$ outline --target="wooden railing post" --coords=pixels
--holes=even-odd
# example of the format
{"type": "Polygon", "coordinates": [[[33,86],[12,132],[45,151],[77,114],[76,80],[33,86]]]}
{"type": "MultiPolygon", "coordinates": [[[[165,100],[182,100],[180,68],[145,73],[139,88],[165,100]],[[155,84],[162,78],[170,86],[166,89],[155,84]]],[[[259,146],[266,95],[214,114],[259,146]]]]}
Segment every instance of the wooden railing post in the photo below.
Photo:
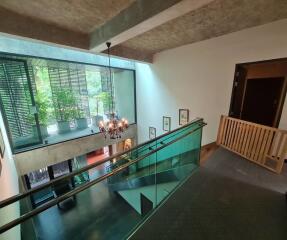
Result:
{"type": "MultiPolygon", "coordinates": [[[[278,162],[276,170],[278,174],[280,174],[282,170],[286,155],[287,155],[287,137],[285,137],[285,141],[282,147],[282,150],[280,155],[279,156],[279,162],[278,162]]],[[[283,133],[282,134],[283,136],[283,133]]]]}
{"type": "Polygon", "coordinates": [[[219,145],[221,144],[223,135],[224,134],[223,131],[223,127],[225,119],[225,117],[226,116],[222,115],[221,114],[219,127],[218,131],[216,144],[219,145]]]}

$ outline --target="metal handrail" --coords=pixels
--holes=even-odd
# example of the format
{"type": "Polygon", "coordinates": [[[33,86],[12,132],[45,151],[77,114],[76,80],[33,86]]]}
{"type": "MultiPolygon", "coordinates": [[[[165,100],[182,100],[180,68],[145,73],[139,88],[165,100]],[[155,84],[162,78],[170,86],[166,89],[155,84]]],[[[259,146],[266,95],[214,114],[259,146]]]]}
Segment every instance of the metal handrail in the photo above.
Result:
{"type": "Polygon", "coordinates": [[[41,185],[27,191],[18,194],[4,200],[0,202],[0,208],[6,207],[6,206],[11,204],[22,199],[27,196],[44,189],[50,186],[54,186],[57,182],[59,182],[63,180],[69,179],[76,175],[78,175],[89,170],[98,166],[106,162],[110,161],[123,155],[133,151],[138,148],[156,141],[161,138],[165,136],[173,133],[177,131],[185,128],[197,122],[203,121],[203,119],[201,118],[197,118],[192,121],[178,128],[152,139],[138,145],[130,149],[120,153],[114,155],[89,165],[82,168],[74,171],[66,175],[59,177],[41,185]]]}
{"type": "MultiPolygon", "coordinates": [[[[152,147],[156,147],[158,143],[158,142],[151,143],[154,145],[152,145],[145,143],[149,146],[146,146],[146,148],[137,147],[139,148],[137,152],[135,153],[139,154],[147,150],[148,150],[150,151],[155,149],[152,147]]],[[[165,143],[162,141],[165,141],[185,131],[185,129],[181,130],[183,129],[177,128],[179,129],[175,129],[177,130],[176,134],[172,135],[172,134],[163,140],[159,142],[159,144],[163,145],[165,143]]],[[[127,159],[127,157],[123,155],[125,155],[126,154],[122,154],[121,157],[121,159],[127,159]]],[[[107,169],[113,165],[109,165],[105,168],[107,169]]],[[[160,135],[162,136],[158,136],[161,138],[165,135],[160,135]]],[[[130,162],[133,159],[129,159],[130,162]]],[[[187,126],[189,126],[188,124],[187,126]]],[[[167,135],[169,135],[168,133],[167,135]]]]}
{"type": "Polygon", "coordinates": [[[175,139],[168,143],[164,144],[162,144],[159,148],[155,149],[148,153],[136,159],[121,166],[117,168],[111,172],[104,175],[87,183],[84,184],[79,187],[74,189],[67,193],[60,196],[33,210],[29,212],[24,214],[18,218],[0,227],[0,234],[8,230],[38,214],[57,204],[62,201],[75,195],[96,184],[121,171],[133,164],[138,162],[158,151],[178,141],[187,136],[200,129],[204,126],[208,124],[202,122],[202,124],[196,128],[175,139]]]}

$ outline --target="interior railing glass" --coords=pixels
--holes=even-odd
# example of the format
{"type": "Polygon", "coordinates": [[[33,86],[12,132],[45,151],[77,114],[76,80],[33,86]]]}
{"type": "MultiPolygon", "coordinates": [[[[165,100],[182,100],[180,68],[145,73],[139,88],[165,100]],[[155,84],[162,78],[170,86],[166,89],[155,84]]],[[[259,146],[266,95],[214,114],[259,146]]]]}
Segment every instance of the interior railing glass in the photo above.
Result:
{"type": "Polygon", "coordinates": [[[152,214],[172,193],[199,166],[202,130],[205,124],[202,119],[197,119],[181,127],[135,147],[129,150],[82,168],[67,175],[58,178],[36,188],[0,202],[0,214],[20,211],[20,216],[14,217],[9,215],[0,221],[0,238],[12,232],[20,231],[22,239],[125,239],[142,224],[144,220],[152,214]],[[36,208],[32,209],[30,199],[31,195],[48,188],[52,188],[55,198],[36,208]],[[73,183],[73,178],[82,176],[83,172],[97,177],[90,177],[88,181],[76,187],[73,183]]]}

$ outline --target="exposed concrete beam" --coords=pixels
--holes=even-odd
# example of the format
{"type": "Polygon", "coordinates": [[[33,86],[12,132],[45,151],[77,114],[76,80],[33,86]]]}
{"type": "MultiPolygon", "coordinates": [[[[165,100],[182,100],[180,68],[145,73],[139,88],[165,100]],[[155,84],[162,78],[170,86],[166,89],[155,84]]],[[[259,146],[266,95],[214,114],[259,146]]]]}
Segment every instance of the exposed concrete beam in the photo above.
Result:
{"type": "MultiPolygon", "coordinates": [[[[152,63],[153,61],[153,53],[151,53],[147,51],[142,51],[136,50],[122,45],[118,45],[116,46],[111,48],[110,50],[110,54],[114,56],[122,57],[124,58],[131,59],[139,61],[152,63]]],[[[104,53],[107,53],[107,50],[105,50],[104,53]]]]}
{"type": "Polygon", "coordinates": [[[4,8],[0,7],[0,14],[1,18],[0,25],[0,30],[1,32],[23,37],[40,40],[43,41],[73,47],[84,49],[89,49],[89,35],[87,34],[76,32],[57,26],[51,24],[46,22],[37,20],[14,12],[4,8]]]}
{"type": "Polygon", "coordinates": [[[166,22],[183,15],[189,12],[205,5],[215,0],[142,0],[137,0],[136,2],[102,26],[90,34],[90,49],[97,52],[100,52],[106,49],[105,42],[110,41],[113,46],[117,45],[125,41],[154,28],[166,22]]]}

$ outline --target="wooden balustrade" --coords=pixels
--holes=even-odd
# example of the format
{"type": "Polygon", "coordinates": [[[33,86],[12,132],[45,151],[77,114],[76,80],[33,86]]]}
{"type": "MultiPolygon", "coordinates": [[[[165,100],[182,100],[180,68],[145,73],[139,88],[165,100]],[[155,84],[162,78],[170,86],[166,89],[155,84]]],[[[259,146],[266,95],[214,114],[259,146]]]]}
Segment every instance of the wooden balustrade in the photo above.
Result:
{"type": "Polygon", "coordinates": [[[217,144],[225,148],[242,156],[247,159],[268,169],[277,173],[281,172],[283,166],[284,160],[287,156],[287,131],[274,128],[246,121],[225,116],[221,116],[220,126],[219,127],[217,139],[217,144]]]}

